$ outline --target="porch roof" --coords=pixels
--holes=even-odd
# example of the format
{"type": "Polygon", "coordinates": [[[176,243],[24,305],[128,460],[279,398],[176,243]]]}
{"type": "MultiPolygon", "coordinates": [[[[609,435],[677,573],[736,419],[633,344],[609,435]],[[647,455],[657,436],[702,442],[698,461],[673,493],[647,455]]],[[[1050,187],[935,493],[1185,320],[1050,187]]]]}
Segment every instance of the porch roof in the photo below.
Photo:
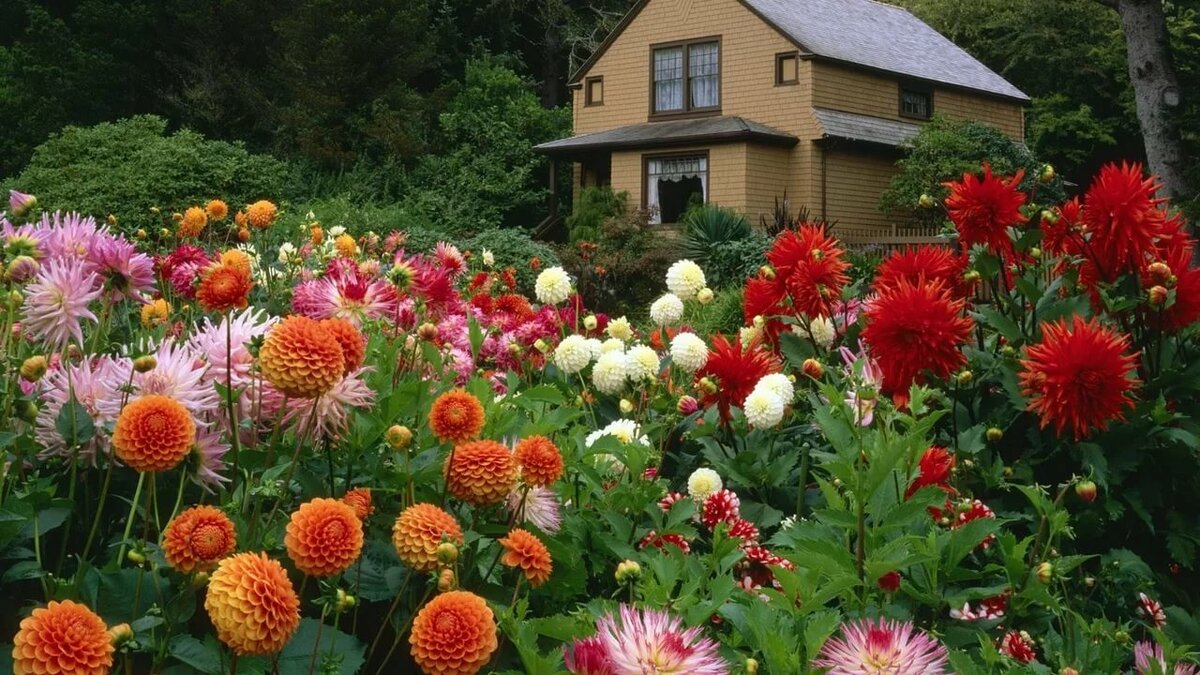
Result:
{"type": "Polygon", "coordinates": [[[916,136],[921,129],[921,125],[821,108],[814,108],[814,113],[821,127],[823,138],[837,138],[847,140],[872,143],[886,146],[895,147],[916,136]]]}
{"type": "Polygon", "coordinates": [[[670,121],[652,122],[583,134],[534,146],[536,151],[547,155],[567,156],[600,150],[644,149],[735,142],[739,141],[790,147],[798,142],[798,137],[741,117],[731,116],[716,116],[670,121]]]}

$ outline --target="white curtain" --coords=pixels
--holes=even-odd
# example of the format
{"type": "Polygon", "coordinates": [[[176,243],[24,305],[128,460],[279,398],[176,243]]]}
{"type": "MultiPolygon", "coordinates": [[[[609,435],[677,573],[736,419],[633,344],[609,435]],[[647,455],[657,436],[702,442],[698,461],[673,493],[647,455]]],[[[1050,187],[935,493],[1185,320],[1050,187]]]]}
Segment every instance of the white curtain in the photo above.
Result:
{"type": "Polygon", "coordinates": [[[650,159],[647,164],[647,193],[646,204],[650,214],[650,223],[661,224],[660,187],[661,182],[677,182],[689,178],[699,178],[701,185],[701,196],[706,202],[708,193],[707,158],[702,156],[650,159]]]}
{"type": "Polygon", "coordinates": [[[714,42],[689,46],[688,60],[690,99],[690,108],[710,108],[719,106],[719,61],[718,44],[714,42]]]}
{"type": "Polygon", "coordinates": [[[655,50],[654,55],[654,73],[655,103],[654,108],[656,112],[681,110],[683,106],[683,47],[675,47],[655,50]]]}

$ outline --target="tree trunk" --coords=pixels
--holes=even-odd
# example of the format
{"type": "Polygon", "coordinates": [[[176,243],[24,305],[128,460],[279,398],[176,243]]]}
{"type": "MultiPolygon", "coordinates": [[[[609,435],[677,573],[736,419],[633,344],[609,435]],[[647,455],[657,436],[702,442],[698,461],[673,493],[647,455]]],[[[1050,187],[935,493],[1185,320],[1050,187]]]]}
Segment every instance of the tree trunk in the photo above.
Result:
{"type": "Polygon", "coordinates": [[[1186,161],[1177,114],[1180,104],[1181,93],[1172,62],[1169,45],[1169,36],[1162,0],[1099,0],[1104,4],[1116,8],[1120,16],[1126,43],[1128,68],[1134,90],[1138,120],[1143,135],[1149,170],[1159,177],[1167,196],[1178,198],[1190,193],[1185,177],[1186,161]]]}
{"type": "Polygon", "coordinates": [[[555,0],[546,0],[543,4],[542,16],[543,26],[542,44],[541,101],[543,107],[550,108],[557,107],[560,102],[559,92],[562,85],[561,79],[562,41],[561,28],[558,23],[560,11],[556,11],[555,0]]]}

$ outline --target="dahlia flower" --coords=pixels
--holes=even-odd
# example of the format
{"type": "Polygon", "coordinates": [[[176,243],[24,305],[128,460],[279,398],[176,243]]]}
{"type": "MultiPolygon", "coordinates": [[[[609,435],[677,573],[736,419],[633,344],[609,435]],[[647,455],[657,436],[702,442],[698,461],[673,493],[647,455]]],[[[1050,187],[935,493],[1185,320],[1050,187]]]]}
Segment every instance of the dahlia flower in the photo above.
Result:
{"type": "Polygon", "coordinates": [[[160,275],[169,280],[175,293],[185,298],[191,299],[195,297],[195,283],[202,271],[214,262],[200,248],[190,245],[180,245],[171,254],[157,260],[157,268],[160,275]]]}
{"type": "Polygon", "coordinates": [[[630,341],[633,337],[633,330],[629,321],[624,315],[616,319],[610,320],[605,328],[606,333],[611,337],[625,341],[630,341]]]}
{"type": "Polygon", "coordinates": [[[602,354],[613,352],[625,352],[625,343],[619,339],[613,338],[608,338],[601,343],[600,352],[602,354]]]}
{"type": "Polygon", "coordinates": [[[954,490],[947,485],[956,463],[955,455],[940,446],[931,446],[922,455],[918,464],[918,473],[906,490],[905,497],[907,499],[924,487],[935,486],[941,488],[949,494],[954,494],[954,490]]]}
{"type": "Polygon", "coordinates": [[[95,273],[111,300],[115,301],[124,298],[139,300],[146,299],[155,286],[154,268],[152,259],[145,254],[137,252],[135,246],[123,238],[110,235],[104,235],[96,237],[88,252],[87,263],[88,271],[95,273]]]}
{"type": "Polygon", "coordinates": [[[536,435],[525,438],[518,442],[514,449],[513,454],[520,467],[522,481],[526,484],[532,486],[547,486],[558,480],[562,475],[564,463],[560,452],[556,445],[548,438],[536,435]]]}
{"type": "Polygon", "coordinates": [[[628,375],[630,380],[634,382],[641,382],[655,377],[660,373],[661,363],[656,351],[649,346],[638,344],[630,348],[626,353],[628,375]]]}
{"type": "Polygon", "coordinates": [[[741,405],[764,376],[780,371],[779,361],[757,341],[745,346],[718,334],[712,338],[712,349],[703,368],[696,372],[696,377],[707,377],[713,379],[717,385],[715,393],[706,393],[703,399],[705,405],[717,404],[722,420],[730,420],[730,406],[741,405]]]}
{"type": "Polygon", "coordinates": [[[704,272],[694,261],[684,259],[673,263],[668,269],[666,275],[666,285],[671,293],[685,300],[695,298],[698,292],[707,286],[704,272]]]}
{"type": "Polygon", "coordinates": [[[944,183],[951,191],[945,202],[948,216],[958,230],[960,241],[968,248],[980,243],[986,246],[994,253],[1006,257],[1011,257],[1016,253],[1007,229],[1012,226],[1019,226],[1028,220],[1019,210],[1026,200],[1026,195],[1018,189],[1025,172],[1019,169],[1012,178],[1004,179],[993,176],[990,165],[984,162],[982,179],[971,173],[964,174],[961,181],[944,183]]]}
{"type": "Polygon", "coordinates": [[[268,332],[259,352],[259,366],[266,379],[279,390],[290,397],[304,399],[313,399],[328,391],[341,380],[345,371],[343,352],[336,338],[316,321],[304,316],[292,315],[276,325],[268,332]]]}
{"type": "Polygon", "coordinates": [[[462,529],[453,515],[434,505],[426,503],[419,503],[405,509],[397,518],[393,527],[392,541],[400,560],[418,572],[427,572],[436,569],[438,563],[437,556],[437,548],[444,540],[462,546],[464,539],[462,529]]]}
{"type": "Polygon", "coordinates": [[[230,449],[230,445],[222,440],[220,433],[210,430],[198,429],[195,442],[190,457],[191,480],[207,492],[211,493],[229,483],[230,479],[221,474],[228,468],[223,458],[230,449]]]}
{"type": "Polygon", "coordinates": [[[484,599],[470,592],[457,590],[437,595],[419,610],[413,621],[409,639],[413,659],[423,672],[441,675],[474,675],[485,667],[498,647],[497,630],[493,614],[484,599]]]}
{"type": "Polygon", "coordinates": [[[287,403],[288,409],[283,420],[283,424],[290,424],[297,430],[301,430],[318,438],[340,439],[349,427],[349,410],[354,409],[368,409],[375,403],[375,391],[361,378],[370,369],[360,368],[344,377],[328,391],[320,395],[313,401],[298,399],[290,399],[287,403]]]}
{"type": "Polygon", "coordinates": [[[558,532],[561,527],[560,503],[556,494],[551,488],[539,486],[531,487],[518,486],[514,488],[507,497],[505,506],[510,516],[519,518],[524,522],[534,525],[541,531],[552,535],[558,532]]]}
{"type": "Polygon", "coordinates": [[[600,355],[595,364],[592,371],[592,381],[598,391],[605,394],[616,395],[624,391],[627,381],[626,355],[622,352],[608,352],[600,355]]]}
{"type": "Polygon", "coordinates": [[[51,601],[46,607],[34,609],[30,616],[23,619],[13,640],[12,663],[14,675],[39,675],[53,673],[63,675],[104,675],[112,669],[114,648],[106,625],[102,619],[85,605],[68,600],[59,602],[51,601]]]}
{"type": "Polygon", "coordinates": [[[482,405],[476,397],[464,390],[453,390],[440,395],[431,406],[429,416],[429,425],[435,436],[442,442],[460,443],[477,438],[484,425],[485,415],[482,405]]]}
{"type": "Polygon", "coordinates": [[[611,422],[602,429],[590,433],[585,439],[585,446],[590,448],[596,441],[605,436],[613,436],[621,443],[626,445],[636,443],[649,447],[650,443],[649,438],[641,433],[640,427],[634,420],[626,419],[619,419],[611,422]]]}
{"type": "Polygon", "coordinates": [[[168,523],[162,534],[162,550],[169,565],[184,574],[213,569],[222,558],[236,551],[236,533],[233,523],[225,513],[211,506],[201,505],[184,510],[168,523]]]}
{"type": "Polygon", "coordinates": [[[332,267],[324,278],[301,283],[294,290],[292,304],[295,313],[317,319],[341,318],[359,326],[366,320],[389,318],[397,311],[399,298],[394,286],[385,279],[364,275],[355,267],[347,269],[332,267]]]}
{"type": "Polygon", "coordinates": [[[1010,630],[1001,638],[998,649],[1000,653],[1022,664],[1033,662],[1037,657],[1032,638],[1024,631],[1010,630]]]}
{"type": "Polygon", "coordinates": [[[771,317],[784,315],[805,316],[810,318],[829,315],[831,304],[841,296],[842,289],[849,280],[846,271],[851,265],[843,259],[844,253],[837,240],[827,234],[824,227],[805,223],[795,230],[787,230],[776,238],[766,256],[773,270],[770,275],[761,274],[747,283],[744,292],[744,315],[748,324],[760,316],[767,320],[766,327],[772,340],[784,329],[784,323],[771,317]]]}
{"type": "Polygon", "coordinates": [[[722,488],[710,493],[701,501],[700,520],[709,530],[714,530],[721,523],[733,523],[740,520],[740,499],[733,491],[722,488]]]}
{"type": "MultiPolygon", "coordinates": [[[[826,317],[814,317],[808,324],[808,334],[817,345],[825,349],[830,349],[837,338],[837,332],[833,321],[826,317]]],[[[794,325],[791,330],[800,335],[804,335],[803,329],[799,326],[794,325]]]]}
{"type": "Polygon", "coordinates": [[[877,673],[881,675],[940,675],[951,672],[948,668],[948,654],[946,648],[928,634],[915,628],[911,623],[882,619],[845,622],[841,628],[841,637],[828,639],[811,665],[826,669],[829,675],[864,675],[877,673]]]}
{"type": "Polygon", "coordinates": [[[270,201],[266,200],[260,200],[248,206],[245,211],[247,223],[251,226],[260,229],[266,229],[274,222],[278,214],[278,207],[270,201]]]}
{"type": "Polygon", "coordinates": [[[175,399],[160,395],[146,395],[131,401],[125,405],[117,419],[112,438],[112,444],[118,458],[136,471],[154,473],[166,471],[175,467],[189,454],[196,437],[196,426],[189,411],[175,399]]]}
{"type": "Polygon", "coordinates": [[[307,575],[322,578],[334,576],[348,569],[358,558],[363,545],[363,530],[361,521],[351,506],[340,500],[324,498],[316,498],[300,505],[291,517],[285,531],[284,544],[289,556],[299,571],[307,575]]]}
{"type": "Polygon", "coordinates": [[[568,335],[554,349],[553,358],[556,367],[564,373],[569,375],[577,373],[587,366],[592,358],[592,352],[588,344],[587,339],[579,335],[568,335]]]}
{"type": "Polygon", "coordinates": [[[923,245],[894,251],[885,258],[878,268],[873,284],[876,289],[892,286],[902,278],[914,286],[926,282],[939,282],[956,297],[965,297],[968,289],[964,276],[969,261],[967,257],[946,246],[923,245]]]}
{"type": "MultiPolygon", "coordinates": [[[[590,659],[610,664],[612,675],[641,675],[645,673],[686,673],[690,675],[726,675],[731,667],[719,656],[717,642],[703,636],[700,628],[685,628],[681,620],[665,612],[647,609],[640,610],[622,603],[618,614],[605,615],[597,623],[599,645],[604,648],[606,659],[590,659]]],[[[577,664],[580,641],[575,641],[570,658],[573,664],[577,664]]]]}
{"type": "Polygon", "coordinates": [[[679,332],[670,342],[670,352],[673,363],[686,373],[694,373],[704,367],[708,359],[708,348],[703,339],[690,332],[679,332]]]}
{"type": "Polygon", "coordinates": [[[1145,261],[1145,257],[1153,252],[1157,238],[1164,233],[1166,214],[1162,207],[1165,200],[1155,196],[1161,186],[1154,178],[1143,178],[1142,164],[1109,164],[1102,167],[1085,196],[1081,217],[1089,236],[1087,251],[1095,264],[1099,265],[1101,278],[1110,280],[1125,272],[1138,269],[1145,261]]]}
{"type": "Polygon", "coordinates": [[[711,468],[698,468],[692,472],[687,481],[688,496],[700,503],[702,503],[711,495],[723,489],[723,482],[719,474],[711,468]]]}
{"type": "Polygon", "coordinates": [[[178,231],[178,235],[182,238],[194,238],[199,236],[206,226],[208,221],[208,217],[206,212],[202,207],[196,206],[192,206],[185,210],[179,222],[178,231]]]}
{"type": "Polygon", "coordinates": [[[860,341],[860,353],[856,354],[843,345],[839,351],[845,366],[845,373],[850,385],[846,393],[845,404],[853,410],[855,422],[863,426],[869,426],[873,420],[873,415],[877,400],[877,392],[882,388],[883,374],[877,363],[869,355],[860,341]]]}
{"type": "Polygon", "coordinates": [[[106,450],[109,436],[107,430],[120,411],[109,409],[101,403],[121,394],[118,389],[127,382],[132,371],[132,363],[127,359],[118,360],[106,355],[93,359],[85,359],[77,364],[71,363],[51,370],[39,381],[41,405],[35,423],[35,438],[43,449],[39,455],[43,459],[51,457],[69,458],[78,453],[79,459],[95,467],[98,450],[106,450]],[[70,446],[59,430],[57,422],[63,409],[73,396],[91,420],[96,433],[89,441],[76,449],[70,446]]]}
{"type": "Polygon", "coordinates": [[[518,482],[518,466],[510,450],[501,443],[485,440],[465,443],[456,446],[446,460],[443,469],[448,491],[458,499],[476,506],[485,506],[502,502],[518,482]]]}
{"type": "Polygon", "coordinates": [[[87,271],[85,262],[78,259],[50,259],[40,270],[34,282],[26,287],[21,323],[23,331],[45,342],[46,346],[53,350],[61,349],[69,343],[82,344],[83,340],[81,320],[96,321],[97,317],[88,309],[88,305],[102,294],[96,274],[87,271]]]}
{"type": "Polygon", "coordinates": [[[1139,593],[1137,612],[1146,622],[1156,628],[1161,629],[1166,626],[1167,619],[1161,603],[1151,598],[1144,593],[1139,593]]]}
{"type": "Polygon", "coordinates": [[[772,390],[757,387],[745,400],[743,404],[743,411],[751,427],[758,429],[766,429],[774,427],[782,422],[785,411],[785,402],[772,390]]]}
{"type": "Polygon", "coordinates": [[[51,214],[44,214],[36,227],[35,237],[39,240],[45,260],[51,260],[55,258],[86,259],[90,248],[96,243],[97,237],[109,234],[106,226],[100,226],[94,218],[74,213],[55,212],[51,214]]]}
{"type": "Polygon", "coordinates": [[[1085,320],[1076,315],[1069,325],[1066,320],[1042,324],[1043,337],[1040,343],[1027,347],[1025,359],[1021,360],[1020,380],[1022,393],[1029,398],[1028,409],[1038,414],[1041,428],[1052,426],[1060,436],[1069,430],[1076,440],[1086,437],[1095,429],[1105,430],[1110,422],[1124,419],[1125,411],[1133,406],[1134,391],[1140,383],[1136,376],[1136,356],[1128,353],[1130,342],[1128,337],[1100,324],[1096,319],[1085,320]]]}
{"type": "Polygon", "coordinates": [[[498,541],[503,550],[501,561],[504,565],[520,570],[533,587],[540,586],[548,580],[553,570],[552,557],[545,545],[536,536],[524,529],[515,528],[498,541]]]}
{"type": "Polygon", "coordinates": [[[223,312],[235,309],[243,309],[247,307],[250,292],[254,285],[248,263],[245,267],[221,264],[209,267],[202,274],[196,292],[196,299],[205,310],[215,312],[223,312]]]}
{"type": "Polygon", "coordinates": [[[614,675],[614,668],[606,647],[599,636],[575,639],[570,646],[564,647],[564,660],[566,669],[573,675],[614,675]]]}
{"type": "Polygon", "coordinates": [[[764,376],[755,386],[755,389],[764,389],[773,393],[781,399],[786,404],[790,404],[793,400],[795,396],[794,386],[791,379],[788,376],[781,373],[775,373],[764,376]]]}
{"type": "Polygon", "coordinates": [[[284,568],[264,553],[240,553],[222,560],[210,578],[205,603],[205,608],[220,640],[240,655],[271,654],[281,651],[300,625],[299,600],[284,568]]]}
{"type": "Polygon", "coordinates": [[[1134,651],[1134,663],[1136,675],[1148,675],[1173,673],[1173,675],[1197,675],[1200,671],[1195,665],[1179,662],[1175,664],[1173,669],[1169,668],[1162,646],[1148,641],[1140,641],[1135,644],[1134,651]]]}
{"type": "Polygon", "coordinates": [[[37,201],[34,195],[20,192],[16,190],[9,189],[9,211],[12,216],[19,218],[23,216],[36,205],[37,201]]]}
{"type": "Polygon", "coordinates": [[[436,244],[433,252],[433,256],[450,275],[451,277],[456,278],[463,274],[466,270],[466,262],[461,252],[456,245],[441,241],[436,244]]]}
{"type": "Polygon", "coordinates": [[[202,362],[200,355],[186,344],[178,343],[169,338],[162,341],[154,354],[156,366],[148,372],[134,372],[131,377],[128,369],[108,373],[107,394],[98,402],[107,417],[114,419],[120,414],[123,402],[131,396],[160,395],[167,396],[181,403],[191,414],[198,427],[207,426],[207,417],[217,411],[221,403],[217,393],[207,376],[208,367],[202,362]],[[132,394],[125,392],[126,384],[131,388],[132,394]]]}
{"type": "Polygon", "coordinates": [[[675,324],[682,318],[684,307],[682,300],[673,293],[666,293],[652,303],[649,312],[651,320],[658,326],[666,326],[675,324]]]}
{"type": "Polygon", "coordinates": [[[557,305],[567,300],[571,293],[571,278],[562,267],[552,267],[544,270],[540,273],[535,282],[535,296],[540,303],[551,305],[557,305]]]}

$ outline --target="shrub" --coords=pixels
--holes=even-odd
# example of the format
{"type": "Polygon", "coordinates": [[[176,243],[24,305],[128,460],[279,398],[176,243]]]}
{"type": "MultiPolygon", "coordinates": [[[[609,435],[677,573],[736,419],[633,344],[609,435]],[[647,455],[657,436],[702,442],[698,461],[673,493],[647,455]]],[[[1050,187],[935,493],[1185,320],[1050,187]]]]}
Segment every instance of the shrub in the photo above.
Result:
{"type": "Polygon", "coordinates": [[[741,214],[731,209],[710,205],[704,205],[687,211],[682,219],[686,238],[684,250],[685,256],[703,265],[708,261],[710,255],[713,251],[730,243],[749,237],[752,231],[750,224],[741,214]]]}
{"type": "Polygon", "coordinates": [[[603,221],[598,242],[584,241],[564,246],[560,251],[562,262],[576,280],[579,293],[588,299],[589,306],[613,315],[627,314],[632,317],[644,314],[653,298],[660,294],[661,280],[668,266],[677,259],[678,242],[662,236],[662,230],[649,225],[647,212],[637,209],[603,221]]]}
{"type": "Polygon", "coordinates": [[[525,230],[513,228],[485,230],[469,238],[458,241],[463,250],[473,251],[477,256],[484,249],[490,250],[495,258],[495,268],[500,269],[511,266],[515,268],[520,291],[532,295],[534,282],[538,273],[530,264],[531,259],[538,258],[542,268],[559,265],[558,256],[552,248],[541,242],[533,240],[525,230]]]}
{"type": "Polygon", "coordinates": [[[38,147],[26,169],[12,181],[13,187],[36,194],[43,209],[70,209],[101,217],[114,213],[122,231],[159,225],[161,219],[150,212],[151,207],[177,211],[216,197],[228,201],[231,207],[263,198],[279,199],[287,171],[286,165],[270,156],[251,154],[240,144],[206,140],[202,135],[185,129],[168,134],[166,120],[153,116],[140,116],[90,127],[67,127],[38,147]]]}
{"type": "Polygon", "coordinates": [[[701,335],[726,334],[737,334],[740,328],[744,325],[742,288],[738,285],[716,291],[712,302],[700,312],[695,327],[696,332],[701,335]]]}
{"type": "Polygon", "coordinates": [[[573,212],[566,219],[570,242],[576,242],[585,240],[594,241],[599,238],[600,229],[606,219],[622,215],[627,210],[628,200],[628,192],[614,193],[609,186],[590,186],[581,190],[573,206],[573,212]]]}
{"type": "Polygon", "coordinates": [[[753,276],[764,261],[763,255],[770,246],[772,239],[759,234],[754,234],[744,239],[728,242],[711,250],[705,268],[706,276],[710,286],[714,287],[739,286],[748,278],[753,276]]]}

